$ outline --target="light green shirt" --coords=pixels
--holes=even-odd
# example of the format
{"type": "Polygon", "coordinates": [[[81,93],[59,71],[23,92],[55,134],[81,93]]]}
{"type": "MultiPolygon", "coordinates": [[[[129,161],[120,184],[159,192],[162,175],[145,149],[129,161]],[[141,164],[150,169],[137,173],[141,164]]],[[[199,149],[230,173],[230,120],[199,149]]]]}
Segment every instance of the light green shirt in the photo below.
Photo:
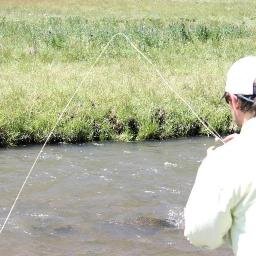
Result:
{"type": "Polygon", "coordinates": [[[184,211],[185,223],[185,229],[184,234],[190,242],[196,246],[212,249],[216,248],[223,244],[226,239],[230,243],[236,256],[256,256],[256,148],[256,118],[252,118],[243,125],[240,135],[231,141],[209,153],[200,166],[197,175],[196,180],[184,211]]]}

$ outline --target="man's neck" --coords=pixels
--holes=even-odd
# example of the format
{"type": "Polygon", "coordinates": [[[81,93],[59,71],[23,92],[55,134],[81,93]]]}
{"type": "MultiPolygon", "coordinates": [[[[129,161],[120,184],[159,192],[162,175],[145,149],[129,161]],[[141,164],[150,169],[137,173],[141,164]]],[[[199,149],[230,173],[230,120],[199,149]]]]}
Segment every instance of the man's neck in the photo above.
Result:
{"type": "Polygon", "coordinates": [[[255,117],[255,114],[250,112],[245,112],[244,117],[242,124],[242,126],[249,120],[254,117],[255,117]]]}

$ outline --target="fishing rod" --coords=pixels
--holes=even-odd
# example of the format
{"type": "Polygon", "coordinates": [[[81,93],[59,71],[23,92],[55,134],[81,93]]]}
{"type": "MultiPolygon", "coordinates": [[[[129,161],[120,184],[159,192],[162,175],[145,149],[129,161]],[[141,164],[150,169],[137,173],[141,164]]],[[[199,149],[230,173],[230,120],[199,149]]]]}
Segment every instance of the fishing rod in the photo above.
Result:
{"type": "Polygon", "coordinates": [[[114,40],[117,36],[123,37],[138,54],[143,57],[146,62],[153,66],[155,73],[160,77],[162,81],[175,95],[178,98],[184,103],[200,122],[214,137],[218,139],[224,144],[223,138],[207,123],[202,119],[188,102],[175,90],[173,86],[171,86],[168,80],[164,78],[162,74],[153,62],[133,43],[128,36],[123,33],[116,33],[107,43],[102,50],[83,78],[80,83],[78,83],[76,88],[74,92],[71,96],[55,123],[53,127],[47,137],[44,143],[36,157],[29,171],[26,176],[24,181],[21,187],[18,192],[18,193],[0,230],[0,234],[2,233],[18,201],[25,186],[35,167],[43,151],[60,122],[67,111],[70,105],[77,93],[83,83],[84,83],[91,73],[96,64],[98,63],[102,56],[107,50],[110,45],[114,40]]]}

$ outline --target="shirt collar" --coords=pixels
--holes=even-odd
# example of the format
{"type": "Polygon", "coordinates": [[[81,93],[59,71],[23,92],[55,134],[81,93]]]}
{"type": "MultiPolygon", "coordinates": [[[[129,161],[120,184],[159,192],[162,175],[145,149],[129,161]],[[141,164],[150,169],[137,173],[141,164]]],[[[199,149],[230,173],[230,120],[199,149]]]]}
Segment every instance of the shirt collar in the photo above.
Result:
{"type": "Polygon", "coordinates": [[[250,133],[256,134],[256,117],[254,117],[250,119],[245,122],[241,129],[241,134],[245,134],[250,133]]]}

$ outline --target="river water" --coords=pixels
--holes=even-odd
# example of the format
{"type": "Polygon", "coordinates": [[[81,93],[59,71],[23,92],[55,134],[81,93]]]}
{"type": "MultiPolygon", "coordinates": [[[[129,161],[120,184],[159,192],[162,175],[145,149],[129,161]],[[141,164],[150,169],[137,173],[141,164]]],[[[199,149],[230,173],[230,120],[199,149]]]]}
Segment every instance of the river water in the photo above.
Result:
{"type": "MultiPolygon", "coordinates": [[[[205,154],[207,147],[213,144],[213,139],[202,138],[181,139],[164,142],[122,143],[114,143],[47,146],[31,176],[1,236],[0,243],[0,255],[16,255],[20,256],[43,255],[86,255],[90,256],[99,255],[118,255],[122,256],[147,255],[156,255],[160,256],[169,255],[182,256],[189,255],[232,256],[231,250],[226,247],[213,251],[209,251],[198,249],[190,245],[183,236],[183,210],[192,187],[195,177],[197,168],[205,154]],[[169,227],[154,221],[156,219],[166,220],[173,225],[169,227]]],[[[19,189],[40,148],[39,146],[13,148],[0,150],[0,219],[2,224],[19,189]]]]}

